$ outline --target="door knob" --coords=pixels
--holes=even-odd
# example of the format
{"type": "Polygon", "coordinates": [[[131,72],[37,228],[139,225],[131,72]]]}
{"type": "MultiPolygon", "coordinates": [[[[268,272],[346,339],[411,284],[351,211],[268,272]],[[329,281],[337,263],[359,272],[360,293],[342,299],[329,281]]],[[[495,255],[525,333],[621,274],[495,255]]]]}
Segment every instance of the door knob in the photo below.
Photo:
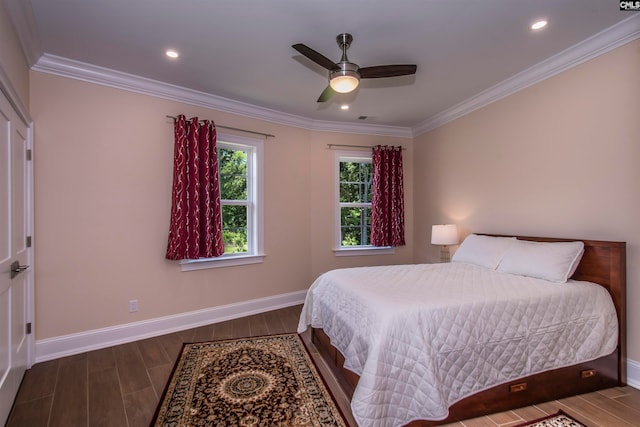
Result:
{"type": "Polygon", "coordinates": [[[26,270],[30,267],[28,265],[24,266],[19,264],[19,261],[16,261],[11,264],[11,269],[10,278],[12,279],[22,272],[26,270]]]}

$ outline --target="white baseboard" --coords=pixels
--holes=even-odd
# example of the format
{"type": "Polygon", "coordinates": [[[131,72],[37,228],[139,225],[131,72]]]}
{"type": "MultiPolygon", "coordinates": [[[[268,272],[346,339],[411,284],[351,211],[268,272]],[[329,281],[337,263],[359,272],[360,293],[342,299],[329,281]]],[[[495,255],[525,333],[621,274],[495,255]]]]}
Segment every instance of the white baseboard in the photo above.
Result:
{"type": "Polygon", "coordinates": [[[303,303],[306,295],[306,290],[289,293],[206,309],[131,323],[45,339],[35,341],[35,363],[41,362],[134,341],[210,324],[296,305],[303,303]]]}
{"type": "Polygon", "coordinates": [[[627,383],[628,385],[637,389],[640,389],[640,363],[636,361],[630,360],[632,359],[627,359],[627,383]]]}
{"type": "MultiPolygon", "coordinates": [[[[296,305],[303,303],[306,295],[306,290],[294,292],[201,310],[110,327],[35,341],[35,363],[41,362],[134,341],[192,328],[296,305]]],[[[627,358],[627,384],[640,390],[640,363],[627,358]]]]}

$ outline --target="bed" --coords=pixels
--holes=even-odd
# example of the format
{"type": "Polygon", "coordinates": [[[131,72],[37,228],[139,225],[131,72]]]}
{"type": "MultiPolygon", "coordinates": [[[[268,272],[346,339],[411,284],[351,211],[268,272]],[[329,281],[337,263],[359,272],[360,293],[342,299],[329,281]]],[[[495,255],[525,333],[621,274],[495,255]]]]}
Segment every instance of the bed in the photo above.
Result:
{"type": "Polygon", "coordinates": [[[508,246],[497,259],[493,250],[482,250],[481,262],[467,261],[463,253],[478,253],[478,247],[465,240],[451,263],[357,268],[335,270],[321,275],[310,288],[300,317],[299,333],[311,325],[313,342],[336,375],[341,386],[351,399],[352,411],[360,426],[433,426],[591,391],[626,384],[626,328],[625,302],[626,274],[626,246],[624,242],[525,237],[509,238],[492,235],[470,235],[481,241],[499,241],[508,246]],[[558,246],[580,244],[580,254],[562,277],[550,276],[535,277],[544,264],[558,246]],[[523,255],[535,255],[523,263],[523,255]],[[550,252],[545,245],[556,244],[550,252]]]}

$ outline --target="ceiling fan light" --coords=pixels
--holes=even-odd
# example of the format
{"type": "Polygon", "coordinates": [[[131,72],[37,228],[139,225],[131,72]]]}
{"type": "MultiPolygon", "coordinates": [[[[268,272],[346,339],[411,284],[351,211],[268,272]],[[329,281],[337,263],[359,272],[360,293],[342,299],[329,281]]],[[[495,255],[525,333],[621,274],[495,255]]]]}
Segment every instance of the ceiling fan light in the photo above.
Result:
{"type": "Polygon", "coordinates": [[[331,73],[331,76],[329,84],[333,90],[339,93],[347,93],[351,92],[356,89],[359,84],[359,79],[360,77],[357,71],[349,70],[338,70],[331,73]]]}
{"type": "Polygon", "coordinates": [[[359,81],[356,77],[350,76],[339,76],[332,79],[330,83],[332,89],[339,93],[347,93],[351,92],[357,88],[359,81]]]}

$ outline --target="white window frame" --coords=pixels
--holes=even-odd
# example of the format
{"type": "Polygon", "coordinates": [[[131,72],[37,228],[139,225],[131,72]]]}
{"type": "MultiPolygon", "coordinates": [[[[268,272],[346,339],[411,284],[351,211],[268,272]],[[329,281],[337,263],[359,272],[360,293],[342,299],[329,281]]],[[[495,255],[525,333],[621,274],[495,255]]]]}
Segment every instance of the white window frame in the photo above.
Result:
{"type": "Polygon", "coordinates": [[[248,252],[238,254],[225,254],[219,257],[188,260],[180,261],[181,271],[189,271],[243,265],[262,263],[265,257],[264,250],[264,191],[263,180],[264,150],[264,141],[262,140],[224,133],[217,133],[217,148],[241,149],[247,152],[247,199],[247,224],[248,252]]]}
{"type": "Polygon", "coordinates": [[[334,154],[334,193],[335,206],[334,247],[333,251],[335,256],[351,256],[372,255],[395,254],[395,248],[388,246],[382,247],[370,245],[348,246],[342,246],[341,219],[340,188],[340,164],[342,161],[365,162],[372,162],[372,154],[364,151],[354,151],[336,150],[334,154]]]}

